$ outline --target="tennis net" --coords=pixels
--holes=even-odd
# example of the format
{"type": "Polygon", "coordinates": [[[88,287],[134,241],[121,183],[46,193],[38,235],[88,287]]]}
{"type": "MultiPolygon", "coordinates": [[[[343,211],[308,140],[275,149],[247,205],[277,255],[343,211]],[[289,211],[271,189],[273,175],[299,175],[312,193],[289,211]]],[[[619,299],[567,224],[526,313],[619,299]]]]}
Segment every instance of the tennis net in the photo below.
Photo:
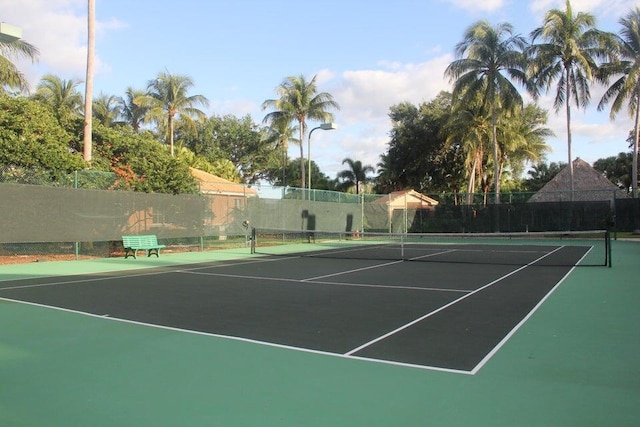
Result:
{"type": "Polygon", "coordinates": [[[255,254],[347,259],[397,260],[431,262],[454,262],[461,263],[523,265],[531,264],[569,266],[578,265],[611,266],[611,241],[609,231],[603,230],[555,232],[494,233],[410,233],[338,232],[295,230],[263,229],[253,228],[251,235],[251,252],[255,254]]]}

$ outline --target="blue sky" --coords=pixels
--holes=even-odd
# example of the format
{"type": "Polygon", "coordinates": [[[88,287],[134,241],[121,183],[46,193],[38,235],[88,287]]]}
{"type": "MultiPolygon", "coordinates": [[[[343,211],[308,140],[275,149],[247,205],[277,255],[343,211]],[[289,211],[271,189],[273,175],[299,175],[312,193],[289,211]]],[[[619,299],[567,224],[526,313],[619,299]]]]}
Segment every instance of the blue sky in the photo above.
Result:
{"type": "MultiPolygon", "coordinates": [[[[416,104],[431,100],[442,90],[450,90],[450,83],[443,76],[445,68],[453,59],[454,46],[461,40],[465,29],[482,18],[492,23],[509,22],[524,36],[541,24],[544,12],[553,7],[564,8],[564,0],[339,0],[312,1],[270,0],[182,0],[178,2],[151,0],[96,0],[97,34],[97,64],[94,92],[122,96],[128,86],[141,89],[160,72],[189,75],[196,83],[192,93],[206,96],[211,104],[205,111],[210,115],[249,115],[259,124],[266,113],[260,107],[264,100],[276,97],[275,88],[289,75],[317,76],[320,91],[330,92],[342,108],[334,113],[338,130],[313,132],[312,158],[331,179],[343,168],[342,160],[347,157],[375,166],[388,143],[391,126],[388,116],[390,106],[405,101],[416,104]]],[[[39,47],[41,54],[38,63],[18,63],[34,87],[44,73],[52,73],[64,79],[84,79],[86,55],[86,0],[0,0],[0,21],[23,28],[23,39],[39,47]]],[[[615,122],[610,121],[608,111],[596,112],[595,108],[604,88],[592,86],[592,106],[585,111],[574,110],[572,123],[573,155],[590,162],[628,150],[625,140],[632,123],[626,112],[619,114],[615,122]]],[[[618,32],[618,20],[636,4],[634,0],[572,0],[573,10],[595,14],[599,29],[618,32]]],[[[548,141],[552,148],[547,161],[567,161],[564,110],[557,114],[550,108],[553,92],[540,100],[540,105],[550,109],[549,125],[557,135],[548,141]]],[[[290,157],[299,156],[299,149],[295,147],[290,150],[290,157]]]]}

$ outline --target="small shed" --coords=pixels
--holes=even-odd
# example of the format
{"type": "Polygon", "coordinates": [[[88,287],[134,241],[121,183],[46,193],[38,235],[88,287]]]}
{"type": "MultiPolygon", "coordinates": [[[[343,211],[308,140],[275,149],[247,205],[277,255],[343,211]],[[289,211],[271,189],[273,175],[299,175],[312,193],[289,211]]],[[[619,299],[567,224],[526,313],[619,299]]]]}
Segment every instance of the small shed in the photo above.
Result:
{"type": "Polygon", "coordinates": [[[436,200],[414,190],[404,190],[390,193],[388,198],[382,198],[378,201],[386,203],[390,212],[396,209],[432,209],[440,203],[436,200]]]}
{"type": "Polygon", "coordinates": [[[404,190],[391,193],[385,196],[379,197],[366,208],[367,220],[367,225],[371,228],[382,231],[387,230],[395,232],[406,232],[410,230],[416,220],[421,221],[428,216],[424,214],[433,210],[439,203],[438,201],[414,190],[404,190]]]}

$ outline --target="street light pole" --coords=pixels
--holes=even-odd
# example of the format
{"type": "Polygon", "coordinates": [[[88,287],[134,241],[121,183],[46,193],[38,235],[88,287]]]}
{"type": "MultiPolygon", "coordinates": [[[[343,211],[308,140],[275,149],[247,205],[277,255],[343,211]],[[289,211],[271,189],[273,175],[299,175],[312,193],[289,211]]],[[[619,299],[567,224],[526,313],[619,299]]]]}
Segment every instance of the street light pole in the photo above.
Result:
{"type": "Polygon", "coordinates": [[[325,130],[333,130],[337,128],[336,124],[332,122],[324,123],[319,126],[315,127],[309,132],[308,141],[308,151],[307,149],[308,157],[308,163],[307,167],[308,171],[308,199],[311,200],[311,136],[314,131],[318,129],[325,130]]]}

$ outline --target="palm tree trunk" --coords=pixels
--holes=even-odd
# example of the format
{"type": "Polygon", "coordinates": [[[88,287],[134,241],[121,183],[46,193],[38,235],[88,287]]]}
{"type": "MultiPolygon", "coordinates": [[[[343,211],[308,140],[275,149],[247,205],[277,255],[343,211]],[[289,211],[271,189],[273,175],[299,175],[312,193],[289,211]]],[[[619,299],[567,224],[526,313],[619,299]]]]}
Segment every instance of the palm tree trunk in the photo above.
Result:
{"type": "Polygon", "coordinates": [[[173,115],[169,112],[168,119],[169,134],[170,150],[170,154],[173,158],[174,154],[174,119],[173,115]]]}
{"type": "Polygon", "coordinates": [[[299,131],[300,139],[300,159],[301,181],[301,188],[304,190],[306,187],[306,173],[304,153],[303,146],[304,146],[304,142],[305,126],[304,121],[299,120],[299,125],[300,133],[299,131]]]}
{"type": "Polygon", "coordinates": [[[84,118],[83,156],[84,161],[91,162],[92,158],[92,116],[94,61],[95,39],[95,0],[88,0],[88,39],[86,72],[85,93],[84,118]]]}
{"type": "Polygon", "coordinates": [[[500,232],[500,220],[499,216],[500,210],[500,175],[499,158],[497,136],[497,122],[495,106],[492,106],[492,135],[493,149],[494,171],[494,181],[495,179],[494,187],[495,191],[494,200],[494,232],[500,232]]]}
{"type": "Polygon", "coordinates": [[[567,137],[568,163],[570,174],[570,200],[573,201],[574,195],[574,172],[572,158],[572,141],[570,124],[571,120],[571,111],[570,107],[571,93],[571,77],[569,68],[565,66],[566,70],[566,77],[567,81],[566,88],[566,101],[567,137]]]}
{"type": "Polygon", "coordinates": [[[492,114],[492,137],[493,149],[494,171],[494,176],[495,184],[494,182],[495,196],[495,203],[496,205],[500,203],[500,172],[498,155],[497,130],[495,111],[492,114]]]}
{"type": "Polygon", "coordinates": [[[638,199],[638,144],[640,136],[640,125],[639,121],[640,111],[640,92],[636,97],[636,102],[634,126],[634,138],[633,149],[632,172],[632,197],[638,199]]]}
{"type": "Polygon", "coordinates": [[[282,172],[282,186],[286,188],[286,174],[287,160],[288,142],[286,138],[283,138],[281,141],[282,149],[283,153],[282,154],[283,163],[282,164],[283,169],[282,172]]]}
{"type": "Polygon", "coordinates": [[[471,169],[468,183],[467,196],[467,204],[470,205],[473,203],[473,195],[475,187],[475,182],[477,165],[478,159],[477,154],[474,158],[473,164],[471,169]]]}
{"type": "Polygon", "coordinates": [[[634,232],[640,229],[639,220],[640,222],[639,213],[640,207],[638,197],[638,149],[640,134],[640,125],[639,121],[640,111],[640,94],[637,94],[636,101],[634,131],[633,153],[632,162],[632,200],[634,203],[634,210],[633,214],[634,218],[634,222],[633,226],[634,232]]]}

